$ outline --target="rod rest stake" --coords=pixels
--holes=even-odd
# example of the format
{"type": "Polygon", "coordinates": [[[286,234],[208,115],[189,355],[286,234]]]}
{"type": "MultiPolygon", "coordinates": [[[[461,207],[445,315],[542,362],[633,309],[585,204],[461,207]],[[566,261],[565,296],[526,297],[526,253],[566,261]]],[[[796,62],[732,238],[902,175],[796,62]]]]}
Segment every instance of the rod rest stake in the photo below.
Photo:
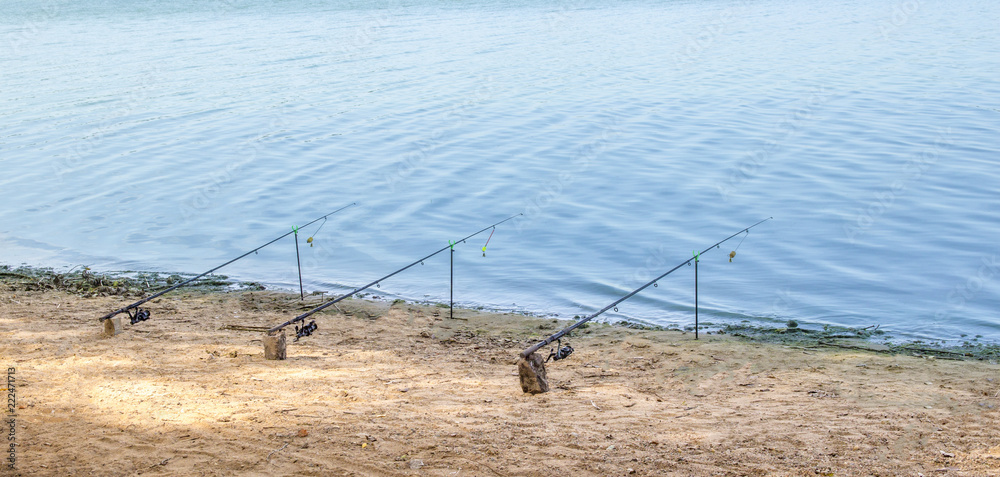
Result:
{"type": "Polygon", "coordinates": [[[521,388],[524,393],[533,394],[538,394],[548,392],[549,390],[545,366],[545,360],[539,355],[535,353],[531,353],[526,357],[521,357],[518,362],[518,369],[521,388]]]}
{"type": "Polygon", "coordinates": [[[266,333],[263,339],[264,349],[264,356],[266,360],[286,360],[286,336],[283,330],[278,333],[266,333]]]}
{"type": "Polygon", "coordinates": [[[103,321],[103,334],[108,337],[112,337],[122,332],[123,330],[123,326],[121,317],[114,317],[103,321]]]}

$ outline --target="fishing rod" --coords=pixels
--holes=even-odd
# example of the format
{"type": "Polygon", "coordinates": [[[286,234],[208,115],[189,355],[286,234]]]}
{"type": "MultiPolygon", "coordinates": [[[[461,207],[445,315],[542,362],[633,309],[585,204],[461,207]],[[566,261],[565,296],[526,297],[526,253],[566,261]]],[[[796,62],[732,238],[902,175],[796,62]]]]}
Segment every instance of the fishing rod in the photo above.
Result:
{"type": "MultiPolygon", "coordinates": [[[[304,320],[308,317],[318,312],[358,293],[372,286],[377,286],[381,282],[418,264],[422,264],[426,260],[440,253],[450,249],[454,251],[454,244],[463,243],[468,239],[493,228],[518,216],[523,215],[523,213],[519,213],[484,228],[461,239],[454,241],[449,241],[448,245],[387,275],[369,283],[337,298],[329,301],[268,330],[266,334],[271,335],[290,325],[304,320]]],[[[297,333],[296,340],[304,336],[308,336],[318,328],[315,324],[315,319],[309,324],[302,327],[303,328],[296,327],[297,333]]]]}
{"type": "MultiPolygon", "coordinates": [[[[282,235],[244,254],[203,273],[122,308],[109,313],[98,319],[102,322],[120,313],[127,313],[131,320],[132,324],[149,319],[149,311],[138,308],[140,305],[190,283],[262,249],[293,233],[297,235],[298,229],[306,227],[321,220],[325,220],[328,216],[333,215],[347,208],[358,204],[355,202],[322,216],[301,226],[293,227],[293,230],[282,235]],[[132,312],[133,308],[137,311],[132,312]]],[[[312,236],[308,241],[312,242],[312,236]]]]}
{"type": "MultiPolygon", "coordinates": [[[[640,292],[651,285],[655,285],[661,279],[685,265],[689,264],[693,260],[697,261],[701,255],[742,233],[748,233],[750,229],[768,220],[774,219],[772,217],[768,217],[718,242],[699,253],[697,252],[690,258],[610,304],[595,313],[580,320],[568,327],[556,333],[523,351],[520,355],[522,358],[526,358],[542,347],[558,340],[570,332],[589,321],[609,310],[640,292]]],[[[571,347],[569,351],[564,353],[561,348],[560,353],[556,354],[556,358],[564,358],[573,351],[571,347]]],[[[730,259],[735,256],[735,252],[730,255],[730,259]]]]}

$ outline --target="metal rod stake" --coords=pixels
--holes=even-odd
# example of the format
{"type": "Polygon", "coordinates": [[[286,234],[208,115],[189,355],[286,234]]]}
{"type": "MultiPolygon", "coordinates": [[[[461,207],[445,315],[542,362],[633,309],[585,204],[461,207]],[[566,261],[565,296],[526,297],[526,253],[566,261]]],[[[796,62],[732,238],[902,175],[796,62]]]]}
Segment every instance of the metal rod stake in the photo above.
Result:
{"type": "Polygon", "coordinates": [[[694,276],[695,278],[695,340],[699,340],[698,311],[698,265],[700,260],[696,256],[695,261],[695,266],[694,264],[695,272],[694,276]]]}
{"type": "Polygon", "coordinates": [[[450,318],[453,319],[455,314],[453,312],[454,308],[454,254],[455,252],[454,247],[452,247],[450,257],[451,257],[450,264],[450,318]]]}
{"type": "Polygon", "coordinates": [[[298,228],[294,228],[296,255],[298,271],[298,275],[300,287],[300,299],[304,300],[304,293],[302,277],[300,255],[299,251],[298,238],[298,228]]]}

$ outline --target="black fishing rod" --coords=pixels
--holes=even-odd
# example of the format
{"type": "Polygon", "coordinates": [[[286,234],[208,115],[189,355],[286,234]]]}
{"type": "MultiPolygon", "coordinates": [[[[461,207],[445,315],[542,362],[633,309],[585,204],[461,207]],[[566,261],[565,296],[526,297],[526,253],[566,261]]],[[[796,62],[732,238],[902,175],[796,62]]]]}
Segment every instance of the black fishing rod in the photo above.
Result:
{"type": "MultiPolygon", "coordinates": [[[[410,264],[372,282],[330,301],[308,311],[268,330],[267,334],[272,334],[290,325],[303,320],[308,317],[347,298],[381,282],[414,266],[440,253],[450,249],[454,251],[454,244],[463,243],[468,239],[488,230],[492,229],[501,224],[523,214],[519,213],[484,228],[463,238],[456,241],[449,241],[448,245],[410,264]]],[[[314,321],[308,325],[303,326],[301,330],[297,328],[297,339],[304,336],[307,336],[317,329],[314,321]]]]}
{"type": "MultiPolygon", "coordinates": [[[[133,324],[139,321],[144,321],[149,318],[149,311],[138,309],[140,305],[190,283],[262,249],[293,233],[297,235],[298,229],[303,228],[337,213],[349,207],[356,205],[356,202],[324,215],[301,226],[293,227],[293,230],[282,235],[244,254],[203,273],[145,298],[125,307],[109,313],[100,318],[102,322],[120,313],[128,312],[133,324]],[[131,312],[132,308],[137,310],[133,313],[131,312]]],[[[310,244],[313,239],[310,237],[310,244]]]]}
{"type": "MultiPolygon", "coordinates": [[[[752,228],[774,217],[769,217],[758,222],[722,240],[700,252],[666,272],[650,281],[626,295],[593,314],[582,319],[570,326],[552,335],[541,342],[523,351],[520,355],[522,358],[526,358],[540,348],[558,340],[573,330],[609,310],[643,290],[651,285],[655,285],[659,280],[694,260],[698,260],[700,255],[712,249],[718,247],[723,243],[742,233],[747,233],[752,228]]],[[[736,254],[734,253],[729,256],[731,258],[736,254]]],[[[560,354],[559,357],[566,357],[560,354]]]]}

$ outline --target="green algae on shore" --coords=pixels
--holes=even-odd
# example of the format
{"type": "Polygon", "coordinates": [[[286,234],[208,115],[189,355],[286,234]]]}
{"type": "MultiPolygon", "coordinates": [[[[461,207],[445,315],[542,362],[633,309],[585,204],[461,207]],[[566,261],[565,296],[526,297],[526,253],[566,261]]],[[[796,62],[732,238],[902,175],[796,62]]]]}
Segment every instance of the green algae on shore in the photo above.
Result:
{"type": "MultiPolygon", "coordinates": [[[[141,297],[174,285],[190,277],[182,274],[165,274],[157,272],[133,272],[129,271],[111,272],[92,272],[89,267],[75,267],[65,272],[58,272],[50,268],[38,268],[27,266],[12,268],[7,265],[0,265],[0,280],[18,290],[32,291],[61,290],[87,298],[103,296],[141,297]]],[[[253,282],[233,282],[223,275],[209,275],[192,283],[186,288],[207,291],[219,291],[235,286],[241,289],[263,290],[264,286],[253,282]]]]}
{"type": "Polygon", "coordinates": [[[983,343],[978,342],[978,338],[950,345],[942,341],[913,340],[897,342],[891,340],[887,333],[875,325],[863,328],[859,328],[825,325],[822,330],[815,330],[800,328],[797,323],[790,322],[788,327],[776,327],[760,326],[744,323],[723,325],[717,332],[756,342],[765,342],[805,348],[833,348],[854,349],[879,353],[902,354],[939,359],[972,360],[987,360],[992,363],[1000,360],[1000,344],[983,343]],[[882,338],[883,342],[875,342],[876,338],[882,338]]]}

